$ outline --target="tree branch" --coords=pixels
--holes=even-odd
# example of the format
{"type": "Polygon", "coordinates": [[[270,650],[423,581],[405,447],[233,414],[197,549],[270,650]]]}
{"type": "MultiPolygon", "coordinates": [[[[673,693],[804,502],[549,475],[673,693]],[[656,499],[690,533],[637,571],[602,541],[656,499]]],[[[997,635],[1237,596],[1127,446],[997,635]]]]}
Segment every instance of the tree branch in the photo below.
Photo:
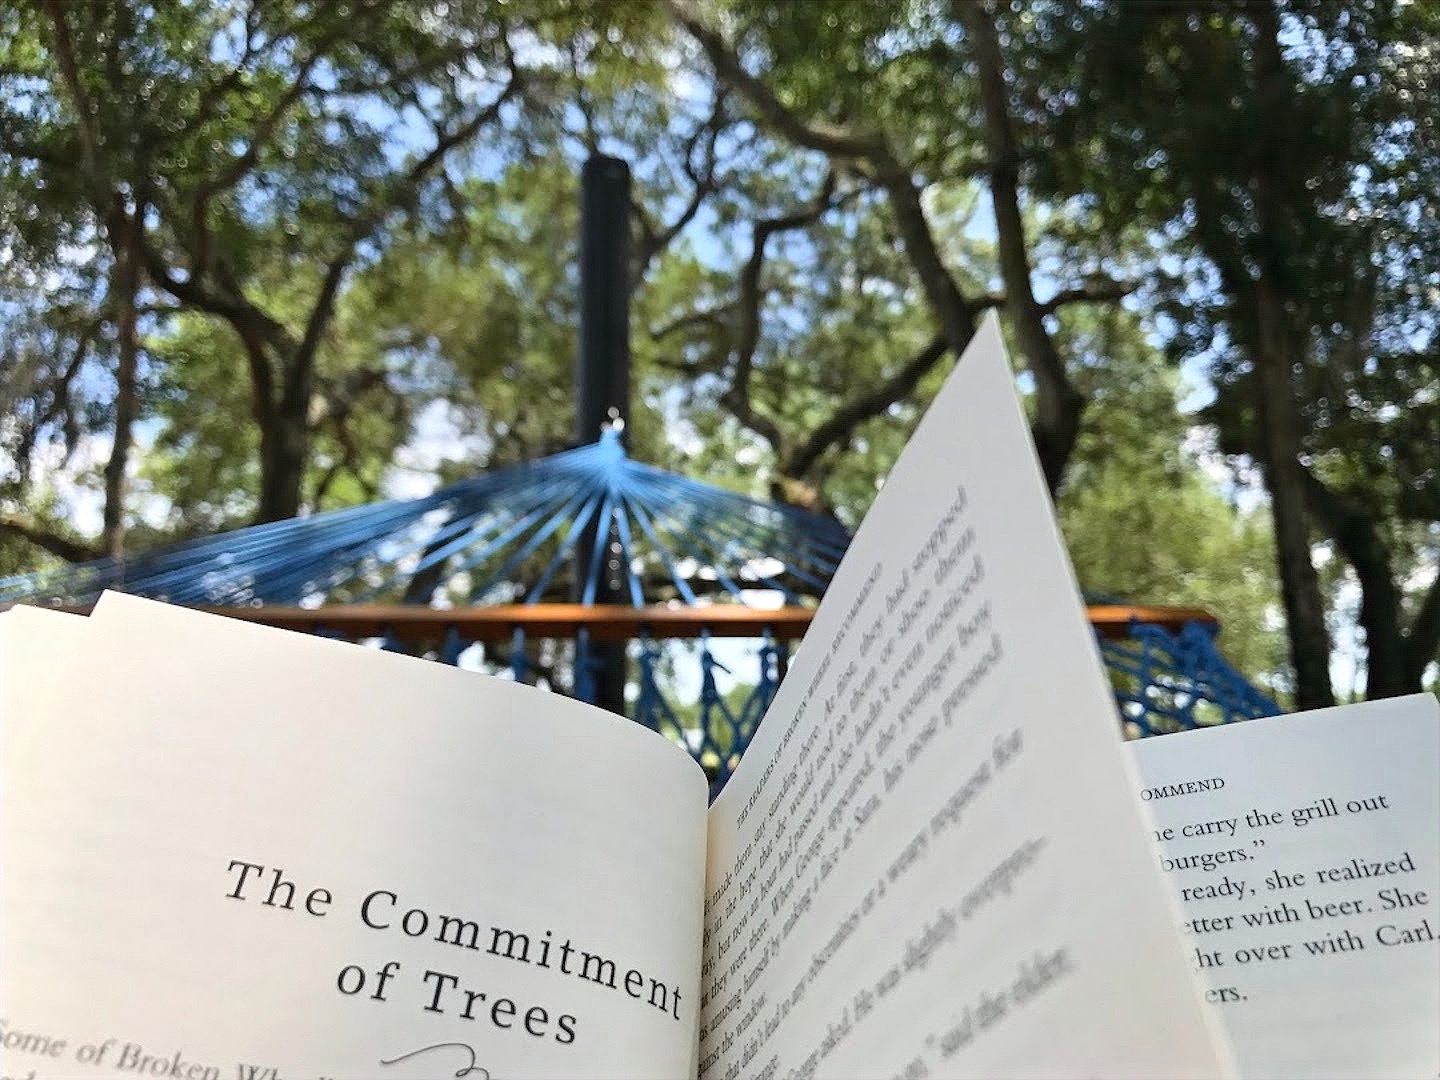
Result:
{"type": "Polygon", "coordinates": [[[257,47],[260,11],[258,0],[250,0],[243,21],[245,29],[245,41],[241,51],[224,77],[211,81],[201,93],[191,125],[192,130],[206,123],[214,114],[223,98],[240,85],[249,66],[254,60],[274,46],[278,39],[274,37],[267,37],[263,46],[257,47]]]}
{"type": "Polygon", "coordinates": [[[0,512],[0,533],[8,533],[19,537],[52,554],[72,563],[84,562],[100,557],[101,553],[98,549],[79,539],[41,525],[33,520],[12,513],[0,512]]]}
{"type": "Polygon", "coordinates": [[[143,235],[139,241],[141,254],[149,279],[184,305],[214,315],[232,323],[251,320],[264,320],[267,324],[266,334],[271,336],[285,333],[284,327],[241,297],[223,295],[201,283],[194,274],[188,274],[183,280],[176,277],[167,261],[143,235]]]}
{"type": "Polygon", "coordinates": [[[859,425],[879,415],[911,395],[921,379],[933,369],[947,351],[948,343],[944,335],[937,335],[928,342],[908,361],[876,387],[839,406],[800,446],[783,461],[781,470],[785,475],[797,478],[803,476],[828,449],[847,440],[859,425]]]}
{"type": "Polygon", "coordinates": [[[521,88],[522,78],[518,69],[512,66],[512,77],[500,95],[471,119],[448,134],[438,135],[434,146],[407,170],[404,183],[393,188],[387,198],[379,200],[367,212],[354,220],[340,252],[328,263],[319,293],[307,317],[304,332],[287,366],[284,391],[286,401],[292,409],[301,409],[308,400],[313,380],[313,357],[333,313],[340,286],[361,242],[379,228],[389,214],[416,190],[428,175],[441,165],[447,155],[497,119],[504,106],[521,88]]]}
{"type": "Polygon", "coordinates": [[[951,0],[952,11],[965,30],[967,45],[976,63],[987,150],[994,163],[989,184],[996,226],[1000,271],[1008,300],[1007,307],[1020,350],[1036,383],[1034,437],[1050,491],[1056,491],[1076,441],[1085,400],[1072,383],[1063,357],[1056,348],[1044,321],[1045,313],[1034,297],[1027,235],[1019,203],[1018,141],[1010,112],[1010,90],[998,31],[989,6],[972,0],[951,0]]]}
{"type": "Polygon", "coordinates": [[[69,360],[63,369],[50,392],[51,402],[34,421],[34,427],[38,429],[59,419],[68,424],[72,413],[71,396],[72,385],[89,355],[92,346],[101,329],[101,321],[99,317],[88,320],[79,330],[69,360]]]}
{"type": "Polygon", "coordinates": [[[570,73],[575,85],[576,106],[584,123],[584,134],[583,141],[589,154],[593,156],[600,154],[600,143],[594,107],[586,91],[585,79],[581,74],[578,50],[579,42],[575,38],[569,42],[568,53],[570,73]]]}
{"type": "Polygon", "coordinates": [[[738,57],[720,33],[708,25],[693,0],[666,0],[672,16],[704,50],[719,75],[746,98],[767,123],[796,143],[837,158],[866,159],[889,152],[883,138],[878,132],[858,131],[846,126],[811,120],[803,120],[784,105],[768,85],[745,70],[738,57]]]}
{"type": "Polygon", "coordinates": [[[734,361],[730,384],[720,400],[741,423],[758,433],[779,453],[784,449],[783,435],[774,421],[755,410],[751,399],[750,386],[754,357],[761,333],[762,275],[768,240],[777,233],[805,228],[819,220],[834,204],[836,175],[830,170],[809,206],[784,215],[760,220],[753,224],[751,253],[739,276],[738,293],[734,308],[735,320],[732,349],[734,361]]]}
{"type": "Polygon", "coordinates": [[[97,207],[104,215],[109,213],[111,186],[101,169],[99,144],[94,125],[92,106],[81,79],[64,6],[60,0],[43,0],[53,28],[55,49],[63,81],[70,96],[76,113],[76,127],[80,143],[82,161],[96,200],[97,207]]]}
{"type": "Polygon", "coordinates": [[[882,134],[799,117],[786,106],[765,82],[747,72],[733,49],[720,33],[706,24],[693,0],[666,0],[671,16],[703,49],[719,76],[742,95],[770,126],[798,144],[840,160],[863,160],[885,191],[906,253],[918,277],[933,313],[951,347],[959,355],[975,331],[974,316],[946,266],[924,212],[920,190],[911,171],[901,163],[882,134]]]}
{"type": "Polygon", "coordinates": [[[706,325],[719,329],[727,327],[727,317],[732,314],[735,306],[733,302],[711,309],[701,309],[684,313],[664,323],[649,329],[648,333],[652,341],[658,342],[675,333],[695,326],[706,325]]]}
{"type": "Polygon", "coordinates": [[[302,338],[287,366],[284,394],[292,409],[301,409],[309,398],[312,382],[313,365],[312,360],[333,313],[339,290],[345,274],[354,257],[355,247],[353,243],[328,263],[321,287],[308,316],[302,338]]]}
{"type": "Polygon", "coordinates": [[[407,185],[412,188],[432,172],[454,148],[469,140],[483,128],[496,120],[505,104],[521,91],[525,81],[521,70],[512,63],[511,68],[511,78],[497,98],[467,122],[449,134],[440,136],[430,151],[410,168],[406,175],[407,185]]]}
{"type": "Polygon", "coordinates": [[[53,148],[21,138],[11,131],[0,129],[0,148],[7,156],[31,161],[54,168],[68,167],[74,160],[68,155],[57,151],[53,148]]]}
{"type": "Polygon", "coordinates": [[[1079,303],[1101,303],[1114,302],[1133,294],[1139,287],[1139,283],[1096,278],[1076,287],[1059,290],[1047,300],[1036,304],[1041,315],[1055,314],[1062,307],[1079,303]]]}
{"type": "MultiPolygon", "coordinates": [[[[1140,283],[1096,278],[1077,286],[1059,290],[1048,299],[1037,303],[1038,310],[1044,315],[1054,314],[1064,307],[1076,304],[1113,302],[1133,294],[1140,288],[1140,283]]],[[[991,292],[967,298],[967,305],[975,317],[987,310],[1005,308],[1009,302],[1005,292],[991,292]]]]}
{"type": "Polygon", "coordinates": [[[254,130],[244,151],[233,159],[230,164],[198,186],[192,199],[191,222],[197,244],[195,255],[196,273],[204,273],[208,265],[210,233],[207,220],[209,204],[214,197],[231,189],[253,170],[263,150],[269,143],[285,117],[308,88],[311,74],[328,49],[340,36],[339,25],[325,36],[300,66],[292,83],[254,130]]]}
{"type": "Polygon", "coordinates": [[[686,139],[682,153],[682,167],[692,186],[688,201],[673,221],[657,229],[642,206],[637,207],[642,236],[634,260],[633,279],[638,282],[654,259],[665,250],[696,216],[707,198],[716,191],[717,145],[719,135],[726,125],[725,94],[717,92],[709,117],[686,139]],[[702,163],[697,167],[694,158],[696,150],[703,145],[702,163]]]}

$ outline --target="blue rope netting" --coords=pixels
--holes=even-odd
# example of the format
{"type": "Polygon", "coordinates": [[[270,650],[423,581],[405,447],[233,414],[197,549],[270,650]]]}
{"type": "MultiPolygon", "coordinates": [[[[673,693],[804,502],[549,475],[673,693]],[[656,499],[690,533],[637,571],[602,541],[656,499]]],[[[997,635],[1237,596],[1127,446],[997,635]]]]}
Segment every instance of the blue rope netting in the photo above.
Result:
{"type": "MultiPolygon", "coordinates": [[[[187,605],[239,606],[393,602],[481,605],[572,597],[575,550],[588,531],[609,531],[618,549],[624,600],[635,605],[672,600],[695,606],[706,593],[743,601],[748,590],[776,591],[789,604],[822,592],[850,539],[837,520],[696,482],[632,460],[613,431],[596,443],[460,482],[418,499],[382,502],[245,528],[142,553],[0,579],[0,601],[87,603],[109,588],[187,605]]],[[[583,603],[594,603],[600,588],[606,544],[596,544],[578,591],[583,603]]]]}
{"type": "MultiPolygon", "coordinates": [[[[595,604],[605,572],[617,577],[623,601],[634,606],[666,603],[697,607],[712,601],[803,603],[822,595],[850,539],[837,520],[762,501],[681,477],[629,459],[615,430],[599,442],[453,484],[422,498],[388,501],[245,528],[134,555],[0,579],[0,602],[87,604],[108,588],[187,605],[230,606],[413,603],[443,608],[578,598],[595,604]],[[599,537],[584,568],[576,568],[576,554],[587,537],[599,537]]],[[[1135,737],[1271,714],[1279,709],[1224,660],[1215,643],[1215,628],[1193,623],[1174,635],[1161,626],[1136,623],[1127,638],[1100,642],[1128,734],[1135,737]]],[[[675,659],[648,636],[633,645],[632,717],[682,744],[704,765],[719,786],[738,762],[782,678],[786,647],[767,637],[746,655],[746,671],[729,672],[706,635],[699,643],[699,700],[683,706],[663,689],[662,669],[675,659]]],[[[557,684],[553,672],[569,663],[569,693],[594,701],[596,661],[587,630],[581,630],[569,654],[543,666],[517,628],[507,656],[485,659],[518,681],[557,684]]],[[[455,665],[475,646],[451,626],[429,655],[455,665]]],[[[406,648],[388,631],[377,642],[386,649],[406,648]]]]}
{"type": "Polygon", "coordinates": [[[1216,644],[1217,627],[1192,621],[1185,624],[1177,635],[1164,628],[1136,621],[1131,624],[1128,637],[1100,642],[1127,736],[1134,738],[1277,714],[1280,710],[1277,704],[1250,684],[1220,653],[1216,644]]]}

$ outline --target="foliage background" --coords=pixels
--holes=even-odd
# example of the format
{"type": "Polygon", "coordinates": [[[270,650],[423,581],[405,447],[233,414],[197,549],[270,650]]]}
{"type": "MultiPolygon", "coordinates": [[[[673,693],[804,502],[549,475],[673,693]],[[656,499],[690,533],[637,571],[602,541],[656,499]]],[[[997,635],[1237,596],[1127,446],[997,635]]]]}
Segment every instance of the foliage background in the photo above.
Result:
{"type": "Polygon", "coordinates": [[[1262,686],[1297,704],[1407,690],[1433,679],[1440,636],[1440,219],[1440,140],[1432,97],[1440,71],[1440,9],[1396,0],[1123,3],[1104,0],[825,2],[480,0],[228,0],[78,5],[36,0],[0,10],[0,574],[393,495],[563,448],[571,434],[578,165],[595,150],[627,158],[635,174],[632,453],[691,475],[856,521],[981,311],[1000,307],[1072,555],[1087,590],[1137,601],[1206,605],[1223,619],[1225,651],[1262,686]]]}

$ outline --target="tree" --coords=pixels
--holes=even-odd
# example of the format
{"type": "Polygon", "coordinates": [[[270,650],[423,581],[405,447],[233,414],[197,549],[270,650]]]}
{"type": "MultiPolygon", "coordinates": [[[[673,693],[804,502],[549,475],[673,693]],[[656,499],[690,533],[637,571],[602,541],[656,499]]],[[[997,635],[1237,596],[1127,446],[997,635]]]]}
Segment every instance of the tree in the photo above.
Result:
{"type": "Polygon", "coordinates": [[[1066,313],[1058,330],[1067,354],[1083,359],[1078,368],[1090,409],[1085,433],[1077,444],[1066,487],[1056,505],[1066,543],[1080,581],[1091,595],[1121,597],[1134,601],[1200,606],[1217,615],[1221,623],[1221,646],[1228,660],[1273,695],[1288,698],[1290,688],[1282,677],[1285,637],[1274,625],[1276,584],[1273,567],[1273,539],[1264,509],[1244,510],[1231,502],[1197,459],[1194,422],[1177,408],[1183,377],[1150,340],[1141,318],[1123,310],[1077,308],[1066,313]]]}
{"type": "Polygon", "coordinates": [[[250,409],[259,435],[260,521],[293,515],[302,505],[317,350],[333,319],[342,283],[355,266],[368,260],[398,217],[444,186],[444,165],[483,132],[498,127],[525,79],[508,41],[511,28],[486,6],[364,4],[299,7],[261,3],[72,6],[48,1],[19,18],[16,50],[40,60],[21,77],[49,92],[44,99],[7,91],[0,121],[0,149],[27,162],[38,179],[84,195],[85,205],[112,252],[119,383],[110,484],[121,484],[136,406],[134,390],[140,296],[146,287],[228,326],[242,347],[250,382],[250,409]],[[317,269],[308,303],[284,313],[267,306],[252,275],[256,265],[283,263],[317,269]]]}
{"type": "Polygon", "coordinates": [[[1078,436],[1085,399],[1075,386],[1045,322],[1047,313],[1038,303],[1033,290],[1031,258],[1020,202],[1019,183],[1023,155],[1012,113],[1012,92],[996,16],[990,5],[969,0],[951,0],[956,19],[965,30],[966,45],[976,67],[985,146],[989,164],[988,180],[997,234],[1000,272],[1009,315],[1019,347],[1035,380],[1036,417],[1033,428],[1041,464],[1052,492],[1057,490],[1078,436]]]}
{"type": "Polygon", "coordinates": [[[24,506],[36,464],[37,450],[53,445],[67,458],[103,410],[97,397],[87,385],[88,370],[96,354],[107,351],[103,320],[87,289],[66,281],[46,290],[23,272],[0,284],[0,306],[4,311],[6,332],[0,340],[0,367],[7,375],[0,389],[0,415],[7,419],[0,427],[0,441],[8,468],[0,477],[0,536],[23,541],[51,554],[72,561],[97,557],[102,551],[46,514],[24,506]]]}
{"type": "MultiPolygon", "coordinates": [[[[31,157],[0,153],[0,219],[6,223],[0,254],[0,370],[5,376],[0,382],[0,444],[9,465],[0,476],[0,533],[65,559],[88,558],[111,546],[106,537],[96,546],[54,520],[45,497],[28,498],[36,458],[54,445],[67,458],[86,435],[109,423],[103,392],[95,387],[114,366],[115,332],[106,301],[111,271],[102,239],[78,207],[84,204],[83,193],[45,174],[45,165],[64,150],[33,145],[29,128],[0,128],[0,145],[22,139],[31,157]]],[[[43,63],[36,41],[21,32],[22,12],[8,9],[0,13],[0,77],[15,94],[15,111],[33,114],[46,106],[39,93],[43,63]]],[[[113,525],[114,515],[106,508],[106,520],[113,525]]]]}
{"type": "MultiPolygon", "coordinates": [[[[1433,196],[1434,170],[1417,172],[1417,147],[1433,138],[1434,120],[1396,90],[1397,53],[1411,39],[1405,7],[1384,1],[1294,7],[1270,0],[1233,8],[1203,3],[1045,7],[1037,35],[1047,39],[1052,91],[1074,84],[1055,136],[1075,149],[1057,160],[1055,192],[1098,196],[1113,220],[1141,218],[1180,241],[1179,253],[1191,252],[1188,289],[1174,295],[1166,311],[1177,320],[1176,352],[1211,355],[1221,398],[1211,416],[1221,424],[1227,450],[1248,454],[1261,465],[1270,501],[1299,705],[1310,708],[1332,702],[1325,604],[1311,555],[1312,525],[1347,538],[1340,550],[1367,566],[1386,562],[1376,551],[1364,552],[1354,525],[1321,491],[1327,482],[1313,455],[1322,441],[1312,389],[1330,381],[1346,351],[1359,356],[1358,367],[1388,363],[1406,320],[1384,312],[1384,294],[1373,286],[1387,253],[1408,248],[1417,229],[1433,230],[1421,208],[1433,196]],[[1398,184],[1394,169],[1412,179],[1398,184]]],[[[1396,605],[1384,601],[1386,571],[1365,569],[1373,602],[1365,616],[1378,694],[1418,685],[1417,656],[1395,641],[1396,605]]],[[[1408,325],[1410,353],[1433,351],[1434,317],[1408,325]]],[[[1416,652],[1433,647],[1427,628],[1415,640],[1416,652]]],[[[1394,402],[1408,401],[1422,386],[1412,383],[1394,402]]]]}
{"type": "MultiPolygon", "coordinates": [[[[857,424],[906,400],[946,353],[958,355],[970,340],[980,311],[1003,304],[1017,329],[1018,351],[1035,381],[1036,399],[1032,428],[1050,487],[1058,490],[1084,408],[1045,322],[1065,303],[1117,300],[1130,286],[1101,278],[1070,284],[1042,303],[1036,299],[1018,182],[1022,151],[994,15],[987,9],[956,3],[953,26],[925,5],[789,5],[771,9],[740,5],[723,10],[736,31],[728,37],[693,0],[668,0],[674,19],[701,47],[719,79],[777,136],[826,158],[833,168],[883,192],[896,236],[933,317],[937,331],[884,383],[863,390],[814,430],[797,458],[802,465],[836,442],[850,437],[857,424]],[[945,256],[944,241],[927,206],[944,187],[987,175],[998,237],[1003,294],[966,287],[945,256]],[[965,61],[948,43],[959,25],[979,71],[980,132],[969,131],[957,118],[976,112],[974,92],[952,72],[965,61]],[[764,79],[752,74],[743,54],[755,54],[770,74],[764,79]]],[[[744,408],[747,342],[752,318],[740,323],[735,403],[744,408]]],[[[806,223],[792,211],[757,224],[756,241],[806,223]]],[[[745,275],[753,280],[764,257],[764,243],[753,243],[745,275]]]]}
{"type": "Polygon", "coordinates": [[[352,4],[227,0],[89,7],[35,0],[0,11],[0,537],[11,556],[35,542],[49,558],[82,557],[402,492],[569,444],[575,291],[574,175],[590,153],[619,153],[635,174],[633,452],[658,463],[855,521],[982,311],[1000,307],[1038,448],[1090,585],[1197,600],[1207,588],[1266,641],[1262,575],[1227,572],[1274,536],[1301,656],[1303,702],[1322,701],[1327,590],[1335,618],[1339,559],[1317,575],[1312,540],[1340,555],[1362,598],[1372,693],[1412,686],[1434,652],[1440,595],[1432,586],[1437,540],[1434,381],[1436,119],[1423,103],[1436,63],[1434,9],[1367,0],[1308,7],[833,0],[833,4],[752,4],[743,0],[614,5],[599,0],[352,4]],[[1195,438],[1154,351],[1211,378],[1205,423],[1240,466],[1255,461],[1278,496],[1271,530],[1231,507],[1183,445],[1195,438]],[[93,538],[64,522],[52,476],[73,448],[99,496],[93,538]],[[1175,505],[1153,506],[1142,486],[1165,486],[1175,505]]]}

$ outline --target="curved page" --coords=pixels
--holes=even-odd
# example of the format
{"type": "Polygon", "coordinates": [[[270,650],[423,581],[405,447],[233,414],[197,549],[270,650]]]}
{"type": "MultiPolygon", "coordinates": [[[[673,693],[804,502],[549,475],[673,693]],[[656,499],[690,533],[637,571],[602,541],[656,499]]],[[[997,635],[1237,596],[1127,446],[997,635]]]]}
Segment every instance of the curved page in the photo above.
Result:
{"type": "Polygon", "coordinates": [[[314,1077],[676,1077],[694,1068],[706,784],[688,755],[638,726],[543,692],[417,660],[111,596],[91,622],[20,610],[0,618],[0,1045],[0,1075],[29,1078],[156,1075],[243,1080],[303,1080],[314,1077]]]}
{"type": "Polygon", "coordinates": [[[1114,707],[1031,449],[994,319],[987,321],[917,430],[861,527],[745,760],[711,811],[707,924],[700,1077],[1195,1076],[1223,1072],[1147,839],[1119,738],[1114,707]]]}

